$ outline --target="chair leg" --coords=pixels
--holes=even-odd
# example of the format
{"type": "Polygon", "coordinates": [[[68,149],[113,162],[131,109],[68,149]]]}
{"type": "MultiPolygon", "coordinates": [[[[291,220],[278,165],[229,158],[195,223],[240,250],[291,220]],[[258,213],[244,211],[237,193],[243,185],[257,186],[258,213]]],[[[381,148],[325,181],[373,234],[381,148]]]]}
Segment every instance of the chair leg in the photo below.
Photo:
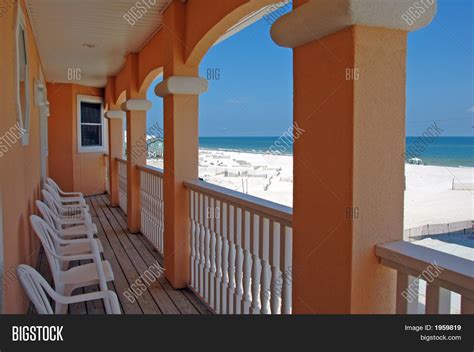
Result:
{"type": "MultiPolygon", "coordinates": [[[[72,292],[75,288],[73,285],[62,285],[57,288],[57,292],[61,295],[66,296],[71,296],[72,292]]],[[[61,314],[63,315],[68,313],[68,305],[62,304],[60,304],[56,302],[55,309],[55,314],[61,314]]]]}

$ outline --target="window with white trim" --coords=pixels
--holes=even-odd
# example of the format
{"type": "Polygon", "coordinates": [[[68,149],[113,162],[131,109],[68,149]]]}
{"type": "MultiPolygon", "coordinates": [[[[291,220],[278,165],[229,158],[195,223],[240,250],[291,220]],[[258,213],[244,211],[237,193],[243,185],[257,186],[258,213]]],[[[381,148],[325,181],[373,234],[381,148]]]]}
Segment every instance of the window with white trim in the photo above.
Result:
{"type": "Polygon", "coordinates": [[[97,97],[79,95],[77,103],[78,107],[77,117],[78,123],[78,144],[79,152],[106,152],[105,130],[106,131],[103,113],[103,102],[101,98],[97,97]]]}
{"type": "Polygon", "coordinates": [[[17,65],[17,107],[19,124],[22,131],[22,145],[28,145],[29,141],[30,116],[29,95],[29,83],[28,60],[27,40],[26,37],[25,22],[23,14],[19,7],[18,12],[16,32],[16,47],[17,53],[16,57],[17,65]]]}

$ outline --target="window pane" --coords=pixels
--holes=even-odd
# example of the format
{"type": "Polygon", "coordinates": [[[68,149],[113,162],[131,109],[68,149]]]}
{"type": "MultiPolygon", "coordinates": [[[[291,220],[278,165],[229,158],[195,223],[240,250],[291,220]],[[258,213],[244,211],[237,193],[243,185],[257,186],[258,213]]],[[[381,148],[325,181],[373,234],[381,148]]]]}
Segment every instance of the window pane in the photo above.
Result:
{"type": "Polygon", "coordinates": [[[82,125],[81,128],[81,140],[82,146],[86,147],[89,146],[102,146],[102,126],[98,125],[82,125]]]}
{"type": "Polygon", "coordinates": [[[100,124],[101,122],[101,106],[103,106],[99,103],[93,103],[81,102],[81,122],[84,123],[95,123],[100,124]]]}

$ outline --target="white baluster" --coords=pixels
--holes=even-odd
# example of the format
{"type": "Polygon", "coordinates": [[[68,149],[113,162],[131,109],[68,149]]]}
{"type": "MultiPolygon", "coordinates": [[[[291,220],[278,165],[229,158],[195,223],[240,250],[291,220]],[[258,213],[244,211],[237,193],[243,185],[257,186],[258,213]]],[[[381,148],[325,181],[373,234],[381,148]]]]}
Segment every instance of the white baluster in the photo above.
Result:
{"type": "Polygon", "coordinates": [[[222,216],[222,271],[222,287],[223,287],[221,296],[222,300],[221,305],[221,314],[228,314],[229,279],[228,278],[228,267],[229,265],[228,260],[229,252],[228,229],[228,221],[229,223],[228,213],[229,203],[223,203],[222,216]]]}
{"type": "Polygon", "coordinates": [[[271,277],[271,283],[270,287],[271,289],[270,304],[271,314],[279,314],[280,303],[281,287],[282,280],[279,268],[280,268],[280,224],[270,220],[270,230],[269,237],[270,255],[271,277]]]}
{"type": "Polygon", "coordinates": [[[263,228],[262,222],[262,218],[253,214],[251,216],[253,220],[251,228],[251,241],[252,263],[252,297],[251,314],[260,314],[260,307],[259,303],[260,297],[260,283],[261,265],[261,261],[259,255],[259,237],[262,235],[260,229],[263,228]]]}
{"type": "Polygon", "coordinates": [[[259,234],[260,236],[260,241],[259,246],[261,262],[261,289],[260,293],[261,311],[262,314],[268,314],[269,310],[268,305],[270,293],[270,283],[271,271],[269,263],[269,219],[263,219],[261,230],[259,234]]]}
{"type": "Polygon", "coordinates": [[[222,202],[216,199],[216,209],[217,213],[216,218],[216,269],[215,292],[215,310],[218,315],[221,311],[221,305],[222,283],[222,229],[221,206],[222,202]]]}
{"type": "Polygon", "coordinates": [[[190,263],[191,279],[191,286],[195,288],[195,268],[194,264],[196,259],[195,246],[195,230],[194,207],[194,201],[193,199],[194,195],[194,191],[190,190],[189,192],[190,212],[190,239],[191,259],[190,263]]]}
{"type": "Polygon", "coordinates": [[[280,269],[282,272],[282,280],[281,305],[281,314],[291,314],[292,300],[292,282],[293,278],[292,257],[292,228],[284,226],[284,230],[281,234],[280,249],[281,249],[280,260],[280,269]]]}
{"type": "Polygon", "coordinates": [[[235,261],[236,257],[235,238],[235,207],[229,204],[229,261],[228,270],[229,288],[228,307],[229,309],[228,314],[235,314],[234,306],[235,298],[235,261]]]}
{"type": "Polygon", "coordinates": [[[210,297],[209,298],[209,302],[211,307],[215,310],[216,309],[215,300],[216,266],[215,262],[216,254],[215,246],[216,247],[215,218],[215,201],[213,197],[210,200],[210,233],[210,272],[209,293],[210,297]]]}
{"type": "Polygon", "coordinates": [[[253,225],[253,221],[250,220],[254,217],[247,211],[244,211],[242,218],[243,240],[244,261],[243,266],[243,296],[241,308],[241,314],[249,314],[251,295],[250,290],[252,263],[250,249],[251,249],[250,236],[250,230],[253,225]]]}
{"type": "Polygon", "coordinates": [[[204,266],[205,260],[204,256],[205,236],[205,229],[203,225],[204,221],[204,214],[203,195],[199,193],[199,217],[200,223],[199,230],[200,235],[199,244],[199,256],[200,260],[199,265],[199,294],[204,298],[204,266]]]}

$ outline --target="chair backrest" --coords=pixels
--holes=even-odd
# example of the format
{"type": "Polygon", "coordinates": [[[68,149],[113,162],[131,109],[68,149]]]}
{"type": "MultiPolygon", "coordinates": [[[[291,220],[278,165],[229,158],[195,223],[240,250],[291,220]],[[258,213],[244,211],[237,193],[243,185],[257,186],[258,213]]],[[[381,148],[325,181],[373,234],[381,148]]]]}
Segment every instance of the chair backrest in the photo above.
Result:
{"type": "Polygon", "coordinates": [[[52,228],[42,219],[39,216],[33,215],[30,218],[30,222],[32,226],[35,233],[40,240],[43,247],[45,251],[55,283],[61,270],[61,262],[58,257],[60,256],[57,250],[57,245],[54,239],[57,237],[52,228]]]}
{"type": "Polygon", "coordinates": [[[46,281],[36,270],[29,266],[24,264],[22,264],[17,267],[17,274],[20,281],[26,293],[33,304],[38,314],[53,314],[54,312],[49,300],[48,295],[51,296],[54,291],[51,287],[46,281]]]}
{"type": "Polygon", "coordinates": [[[60,202],[60,198],[61,198],[59,191],[55,188],[48,184],[45,184],[43,188],[45,190],[49,192],[55,198],[60,202]]]}
{"type": "Polygon", "coordinates": [[[64,209],[59,202],[50,192],[45,189],[41,190],[45,202],[48,206],[48,207],[59,215],[64,209]]]}
{"type": "Polygon", "coordinates": [[[46,180],[46,184],[53,188],[58,194],[62,191],[61,190],[58,184],[52,179],[48,177],[46,180]]]}
{"type": "Polygon", "coordinates": [[[45,204],[44,202],[37,200],[36,205],[43,219],[52,227],[59,231],[62,230],[58,215],[45,204]]]}

